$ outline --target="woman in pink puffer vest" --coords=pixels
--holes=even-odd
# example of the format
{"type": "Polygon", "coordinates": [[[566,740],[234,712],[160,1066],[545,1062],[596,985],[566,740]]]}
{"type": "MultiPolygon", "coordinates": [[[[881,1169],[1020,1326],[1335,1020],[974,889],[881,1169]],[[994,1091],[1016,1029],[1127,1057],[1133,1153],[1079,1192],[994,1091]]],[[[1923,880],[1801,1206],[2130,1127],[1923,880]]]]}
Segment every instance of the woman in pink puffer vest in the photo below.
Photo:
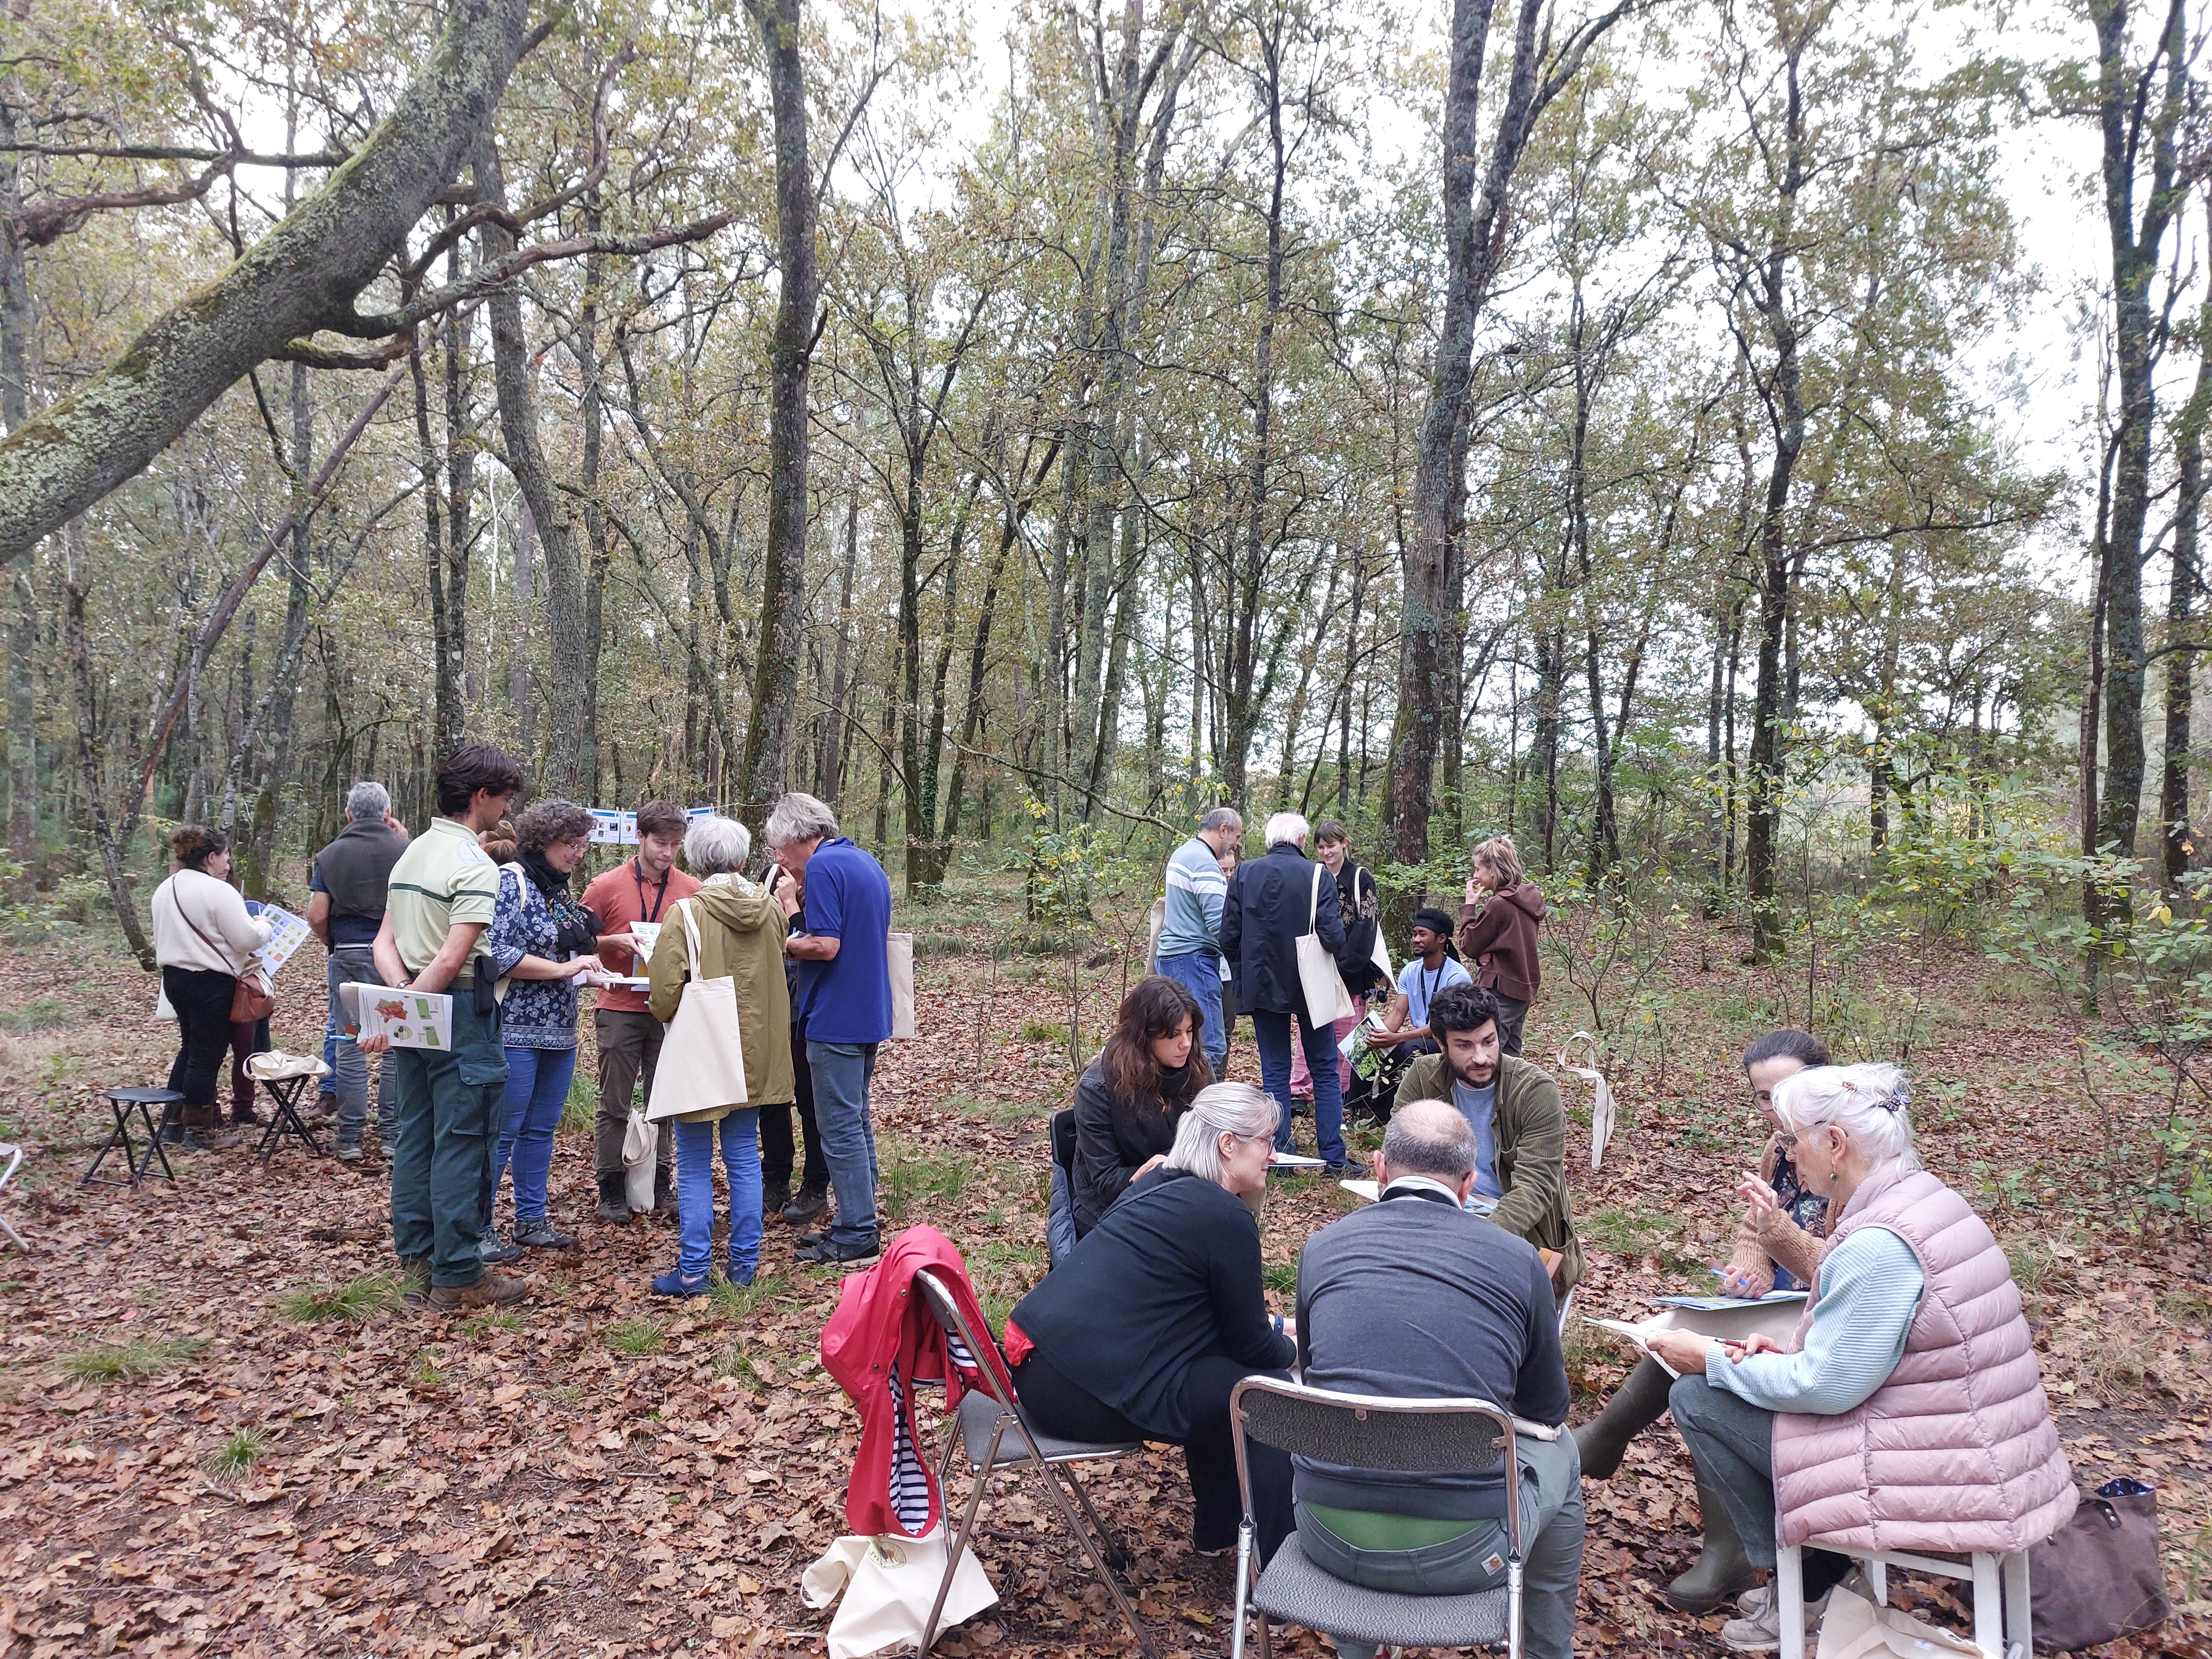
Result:
{"type": "MultiPolygon", "coordinates": [[[[1792,1545],[1826,1540],[1861,1550],[2023,1551],[2052,1534],[2075,1507],[2075,1490],[2045,1397],[2021,1301],[2001,1246],[1965,1200],[1918,1166],[1903,1081],[1894,1066],[1812,1067],[1783,1081],[1773,1096],[1803,1178],[1829,1195],[1830,1234],[1804,1317],[1790,1348],[1758,1335],[1738,1346],[1676,1331],[1655,1338],[1651,1351],[1679,1374],[1669,1402],[1701,1480],[1722,1494],[1754,1565],[1773,1565],[1776,1538],[1792,1545]]],[[[1749,1592],[1722,1636],[1732,1652],[1765,1652],[1779,1648],[1779,1613],[1768,1587],[1749,1592]]],[[[1841,1553],[1808,1548],[1803,1561],[1808,1632],[1850,1562],[1841,1553]]],[[[1772,1192],[1753,1178],[1739,1188],[1756,1213],[1774,1203],[1772,1192]]]]}

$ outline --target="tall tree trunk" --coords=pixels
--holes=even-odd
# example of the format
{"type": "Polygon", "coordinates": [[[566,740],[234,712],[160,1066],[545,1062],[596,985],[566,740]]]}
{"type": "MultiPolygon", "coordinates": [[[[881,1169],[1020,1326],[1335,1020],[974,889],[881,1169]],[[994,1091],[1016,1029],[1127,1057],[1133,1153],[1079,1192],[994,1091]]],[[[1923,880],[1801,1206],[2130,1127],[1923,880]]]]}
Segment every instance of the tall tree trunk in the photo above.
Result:
{"type": "MultiPolygon", "coordinates": [[[[2203,442],[2208,415],[2212,415],[2212,352],[2201,350],[2196,382],[2176,427],[2177,491],[2169,576],[2163,744],[2160,816],[2162,843],[2161,888],[2170,896],[2179,893],[2181,879],[2188,872],[2195,838],[2191,822],[2193,677],[2197,664],[2193,603],[2202,580],[2198,558],[2201,508],[2206,488],[2203,442]]],[[[2212,301],[2209,298],[2201,311],[2200,341],[2212,336],[2212,301]]],[[[2212,222],[2212,204],[2208,204],[2208,222],[2212,222]]]]}
{"type": "Polygon", "coordinates": [[[801,46],[802,0],[745,0],[766,48],[775,145],[779,293],[770,348],[769,496],[757,653],[739,782],[740,811],[757,828],[775,798],[788,787],[791,732],[798,695],[807,601],[805,572],[807,528],[808,382],[819,284],[816,259],[817,198],[809,158],[806,95],[801,46]]]}
{"type": "MultiPolygon", "coordinates": [[[[25,559],[10,575],[12,613],[6,632],[6,777],[9,797],[6,845],[25,866],[17,896],[27,892],[35,879],[37,856],[37,718],[34,672],[37,632],[35,594],[30,560],[25,559]]],[[[17,138],[12,103],[0,98],[0,143],[12,147],[0,153],[0,426],[11,434],[27,418],[27,331],[30,326],[30,298],[22,248],[14,227],[20,198],[20,156],[11,149],[17,138]]]]}
{"type": "Polygon", "coordinates": [[[124,861],[125,846],[112,827],[100,769],[101,738],[87,634],[85,598],[85,555],[82,519],[66,526],[64,622],[76,701],[78,761],[95,842],[113,909],[129,946],[146,971],[157,969],[154,951],[139,919],[124,861]]]}
{"type": "Polygon", "coordinates": [[[535,526],[526,501],[518,501],[512,555],[513,634],[508,644],[511,714],[520,753],[527,769],[534,769],[536,753],[535,708],[532,698],[529,655],[534,602],[533,594],[536,538],[535,526]]]}
{"type": "MultiPolygon", "coordinates": [[[[1449,733],[1444,697],[1456,698],[1462,595],[1457,529],[1464,498],[1475,329],[1506,248],[1501,228],[1509,188],[1540,114],[1574,74],[1589,47],[1620,15],[1618,9],[1583,26],[1544,63],[1543,0],[1520,0],[1510,77],[1478,192],[1477,169],[1485,161],[1479,128],[1482,82],[1493,0],[1455,0],[1441,149],[1447,280],[1425,410],[1417,442],[1413,496],[1413,534],[1404,543],[1397,713],[1392,737],[1389,787],[1381,848],[1384,860],[1413,866],[1427,861],[1439,747],[1449,733]]],[[[1400,888],[1389,920],[1394,936],[1427,896],[1418,880],[1400,888]]]]}
{"type": "MultiPolygon", "coordinates": [[[[541,443],[535,410],[534,371],[523,324],[520,282],[496,288],[488,299],[496,399],[507,465],[534,521],[544,556],[546,583],[548,746],[537,793],[574,799],[586,793],[597,758],[588,745],[592,734],[588,665],[596,654],[586,592],[586,578],[576,550],[568,499],[554,481],[541,443]]],[[[495,143],[488,140],[478,149],[474,162],[477,192],[483,199],[503,205],[506,198],[502,168],[495,143]]],[[[512,233],[498,218],[485,220],[479,234],[479,262],[488,266],[507,256],[516,246],[512,233]]],[[[457,540],[449,524],[448,550],[457,540]]]]}
{"type": "Polygon", "coordinates": [[[2166,231],[2186,195],[2188,179],[2178,168],[2177,132],[2189,100],[2188,12],[2184,0],[2171,0],[2157,45],[2167,64],[2162,94],[2148,113],[2148,134],[2137,112],[2148,100],[2151,70],[2140,76],[2127,61],[2130,0],[2092,0],[2091,16],[2098,33],[2104,196],[2112,268],[2113,356],[2119,391],[2110,526],[2105,552],[2105,777],[2097,831],[2098,842],[2131,856],[2135,851],[2145,768],[2142,711],[2146,677],[2142,588],[2142,544],[2150,495],[2150,456],[2156,417],[2154,373],[2167,327],[2151,298],[2166,231]],[[2138,216],[2136,158],[2144,136],[2150,139],[2151,173],[2138,216]]]}
{"type": "Polygon", "coordinates": [[[1877,682],[1870,710],[1875,726],[1869,750],[1869,852],[1877,860],[1888,849],[1891,835],[1888,808],[1894,788],[1894,769],[1892,751],[1893,727],[1898,707],[1896,687],[1905,592],[1904,576],[1905,553],[1902,539],[1892,541],[1890,569],[1884,598],[1881,643],[1877,669],[1877,682]]]}
{"type": "Polygon", "coordinates": [[[849,493],[845,530],[845,550],[842,565],[830,686],[819,776],[822,799],[834,805],[838,802],[843,784],[843,760],[848,743],[846,703],[849,690],[848,672],[854,583],[858,560],[857,532],[860,496],[857,488],[849,493]]]}
{"type": "MultiPolygon", "coordinates": [[[[583,513],[586,558],[583,569],[582,613],[575,670],[580,678],[576,702],[584,726],[577,743],[582,758],[575,786],[580,801],[597,797],[599,744],[597,711],[600,663],[604,640],[604,595],[611,559],[606,514],[601,495],[604,433],[604,367],[599,339],[600,293],[606,276],[604,257],[587,255],[584,265],[584,293],[576,337],[581,405],[583,513]]],[[[604,221],[597,194],[588,200],[584,220],[588,234],[599,234],[604,221]]]]}

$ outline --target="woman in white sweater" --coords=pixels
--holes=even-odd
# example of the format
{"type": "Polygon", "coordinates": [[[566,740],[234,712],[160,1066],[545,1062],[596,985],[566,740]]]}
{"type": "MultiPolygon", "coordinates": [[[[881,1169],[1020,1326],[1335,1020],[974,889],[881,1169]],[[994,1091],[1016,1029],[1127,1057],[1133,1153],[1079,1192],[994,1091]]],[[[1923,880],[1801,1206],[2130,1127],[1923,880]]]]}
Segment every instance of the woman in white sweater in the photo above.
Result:
{"type": "Polygon", "coordinates": [[[177,871],[155,890],[151,905],[156,958],[161,970],[164,994],[179,1024],[180,1047],[167,1085],[182,1094],[183,1146],[186,1151],[233,1146],[240,1137],[218,1131],[215,1102],[218,1077],[231,1040],[230,1011],[238,978],[252,954],[269,941],[273,928],[267,920],[250,915],[239,892],[228,882],[230,857],[225,836],[205,827],[184,824],[170,838],[177,871]]]}

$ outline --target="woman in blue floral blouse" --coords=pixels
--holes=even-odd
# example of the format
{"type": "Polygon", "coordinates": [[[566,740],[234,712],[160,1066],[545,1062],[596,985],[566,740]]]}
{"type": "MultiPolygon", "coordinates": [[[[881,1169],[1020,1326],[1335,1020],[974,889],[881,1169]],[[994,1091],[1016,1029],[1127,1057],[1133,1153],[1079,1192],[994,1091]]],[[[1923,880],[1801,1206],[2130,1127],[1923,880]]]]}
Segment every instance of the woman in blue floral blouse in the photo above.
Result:
{"type": "Polygon", "coordinates": [[[502,867],[495,916],[487,934],[491,968],[504,986],[501,1024],[508,1070],[497,1150],[480,1219],[488,1245],[498,1249],[489,1226],[490,1201],[502,1172],[512,1167],[514,1210],[513,1248],[569,1249],[576,1240],[555,1230],[545,1212],[554,1133],[562,1115],[575,1066],[580,982],[606,983],[594,950],[599,927],[596,916],[568,894],[568,878],[587,848],[592,819],[585,807],[558,799],[533,805],[516,819],[517,860],[502,867]]]}

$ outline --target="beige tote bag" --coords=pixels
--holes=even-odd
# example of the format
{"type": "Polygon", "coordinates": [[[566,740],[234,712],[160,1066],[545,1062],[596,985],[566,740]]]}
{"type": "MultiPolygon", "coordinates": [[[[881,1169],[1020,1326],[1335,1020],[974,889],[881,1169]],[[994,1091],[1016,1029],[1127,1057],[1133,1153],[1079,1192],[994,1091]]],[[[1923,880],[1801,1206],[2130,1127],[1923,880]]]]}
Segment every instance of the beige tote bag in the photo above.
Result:
{"type": "Polygon", "coordinates": [[[732,977],[699,978],[701,943],[690,898],[677,905],[688,946],[686,976],[678,1012],[666,1028],[647,1115],[651,1122],[747,1103],[748,1097],[737,1000],[732,977]]]}
{"type": "Polygon", "coordinates": [[[1296,940],[1297,959],[1309,1020],[1316,1030],[1354,1015],[1357,1011],[1332,953],[1322,945],[1315,931],[1317,920],[1318,889],[1322,866],[1314,864],[1308,930],[1296,940]]]}
{"type": "Polygon", "coordinates": [[[893,1007],[891,1040],[915,1039],[918,1036],[915,1007],[913,933],[893,931],[887,935],[886,957],[893,1007]]]}

